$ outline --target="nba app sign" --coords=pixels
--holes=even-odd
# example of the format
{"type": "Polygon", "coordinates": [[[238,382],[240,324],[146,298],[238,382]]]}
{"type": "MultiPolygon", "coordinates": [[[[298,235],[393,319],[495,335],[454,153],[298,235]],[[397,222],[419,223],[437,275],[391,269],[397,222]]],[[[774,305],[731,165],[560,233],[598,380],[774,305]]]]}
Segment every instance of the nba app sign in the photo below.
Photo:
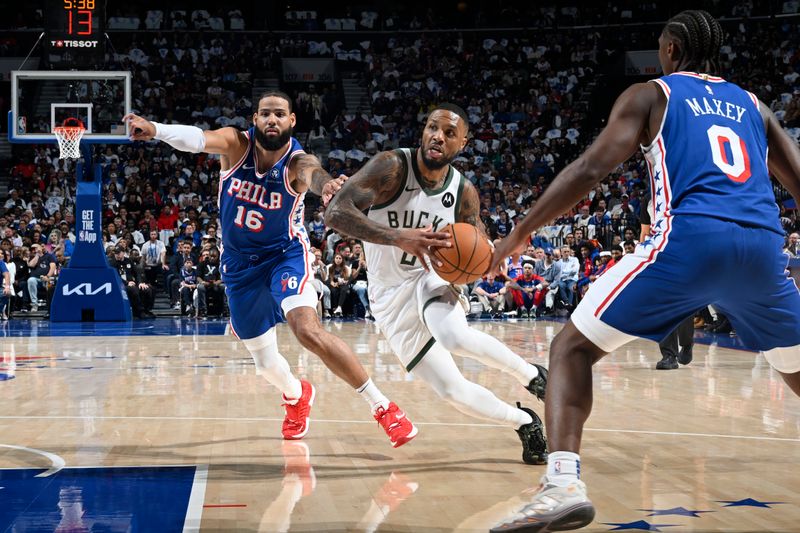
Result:
{"type": "Polygon", "coordinates": [[[94,218],[94,210],[89,209],[81,211],[81,224],[78,236],[79,241],[91,243],[97,242],[98,236],[94,218]]]}

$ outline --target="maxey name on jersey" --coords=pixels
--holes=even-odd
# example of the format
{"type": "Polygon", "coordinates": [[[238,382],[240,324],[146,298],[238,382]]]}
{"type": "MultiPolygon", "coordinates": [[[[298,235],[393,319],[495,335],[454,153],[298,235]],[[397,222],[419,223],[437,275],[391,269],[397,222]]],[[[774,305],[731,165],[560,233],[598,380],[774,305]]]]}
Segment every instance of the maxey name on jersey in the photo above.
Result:
{"type": "Polygon", "coordinates": [[[735,121],[741,123],[742,117],[747,109],[732,103],[712,98],[710,102],[707,98],[703,97],[698,100],[698,98],[685,99],[685,101],[693,112],[695,117],[702,115],[707,115],[711,114],[721,116],[735,121]]]}

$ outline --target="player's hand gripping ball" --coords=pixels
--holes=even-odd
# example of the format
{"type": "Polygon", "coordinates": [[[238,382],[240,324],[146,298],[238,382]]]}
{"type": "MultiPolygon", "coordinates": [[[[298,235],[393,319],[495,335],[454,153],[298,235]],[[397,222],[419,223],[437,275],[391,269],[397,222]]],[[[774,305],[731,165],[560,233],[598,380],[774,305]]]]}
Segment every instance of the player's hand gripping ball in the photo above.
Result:
{"type": "Polygon", "coordinates": [[[443,265],[437,266],[435,259],[431,264],[438,275],[446,281],[455,284],[466,284],[480,279],[489,266],[491,261],[493,250],[489,241],[475,226],[465,223],[456,223],[445,226],[441,231],[450,233],[452,237],[452,246],[448,248],[433,248],[431,253],[432,258],[440,260],[443,265]]]}

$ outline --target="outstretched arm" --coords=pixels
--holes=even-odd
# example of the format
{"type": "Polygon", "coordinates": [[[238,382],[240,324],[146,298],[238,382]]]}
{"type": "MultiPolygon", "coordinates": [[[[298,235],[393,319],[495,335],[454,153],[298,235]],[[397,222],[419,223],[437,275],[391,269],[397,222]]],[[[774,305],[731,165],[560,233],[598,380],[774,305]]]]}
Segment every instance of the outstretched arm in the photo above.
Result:
{"type": "Polygon", "coordinates": [[[179,150],[194,153],[201,152],[224,155],[234,162],[241,158],[248,146],[248,141],[244,133],[232,127],[204,131],[195,126],[177,125],[168,125],[150,121],[131,113],[123,116],[123,121],[129,123],[130,137],[132,141],[148,141],[152,139],[161,140],[179,150]]]}
{"type": "Polygon", "coordinates": [[[397,193],[404,183],[403,162],[395,152],[388,151],[379,153],[347,181],[330,203],[325,214],[325,221],[331,227],[352,237],[376,244],[397,246],[407,252],[418,257],[423,266],[427,265],[423,257],[431,246],[449,246],[449,234],[442,232],[431,232],[418,229],[398,229],[383,225],[369,219],[363,212],[372,206],[388,201],[397,193]]]}
{"type": "Polygon", "coordinates": [[[491,266],[492,270],[508,256],[523,246],[531,233],[573,206],[590,191],[593,186],[602,179],[618,165],[630,157],[638,148],[643,132],[647,126],[650,112],[658,97],[658,88],[652,83],[634,84],[619,96],[613,107],[607,125],[592,145],[576,160],[568,165],[562,170],[518,226],[504,239],[497,246],[491,266]]]}
{"type": "Polygon", "coordinates": [[[800,150],[797,145],[783,129],[778,120],[768,106],[762,102],[758,102],[764,122],[768,140],[769,156],[768,162],[769,170],[790,193],[800,206],[800,150]]]}

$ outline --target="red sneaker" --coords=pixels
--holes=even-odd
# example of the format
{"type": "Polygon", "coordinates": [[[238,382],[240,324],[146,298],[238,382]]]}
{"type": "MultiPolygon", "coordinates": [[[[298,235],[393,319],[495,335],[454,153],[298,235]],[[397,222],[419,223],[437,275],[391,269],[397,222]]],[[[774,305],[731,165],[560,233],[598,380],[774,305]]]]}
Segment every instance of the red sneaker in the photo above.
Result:
{"type": "Polygon", "coordinates": [[[306,496],[312,493],[316,486],[316,479],[314,471],[310,461],[310,454],[308,446],[304,442],[294,441],[284,441],[282,444],[282,452],[284,459],[284,475],[283,484],[296,480],[302,483],[303,489],[302,495],[306,496]]]}
{"type": "Polygon", "coordinates": [[[393,447],[399,447],[413,439],[419,431],[394,402],[390,402],[388,408],[379,407],[373,416],[383,428],[389,437],[393,447]]]}
{"type": "Polygon", "coordinates": [[[285,394],[283,397],[285,409],[285,416],[282,428],[283,438],[287,440],[301,439],[306,435],[310,423],[309,414],[315,398],[315,389],[308,381],[301,380],[302,391],[301,396],[294,405],[289,404],[285,394]]]}

